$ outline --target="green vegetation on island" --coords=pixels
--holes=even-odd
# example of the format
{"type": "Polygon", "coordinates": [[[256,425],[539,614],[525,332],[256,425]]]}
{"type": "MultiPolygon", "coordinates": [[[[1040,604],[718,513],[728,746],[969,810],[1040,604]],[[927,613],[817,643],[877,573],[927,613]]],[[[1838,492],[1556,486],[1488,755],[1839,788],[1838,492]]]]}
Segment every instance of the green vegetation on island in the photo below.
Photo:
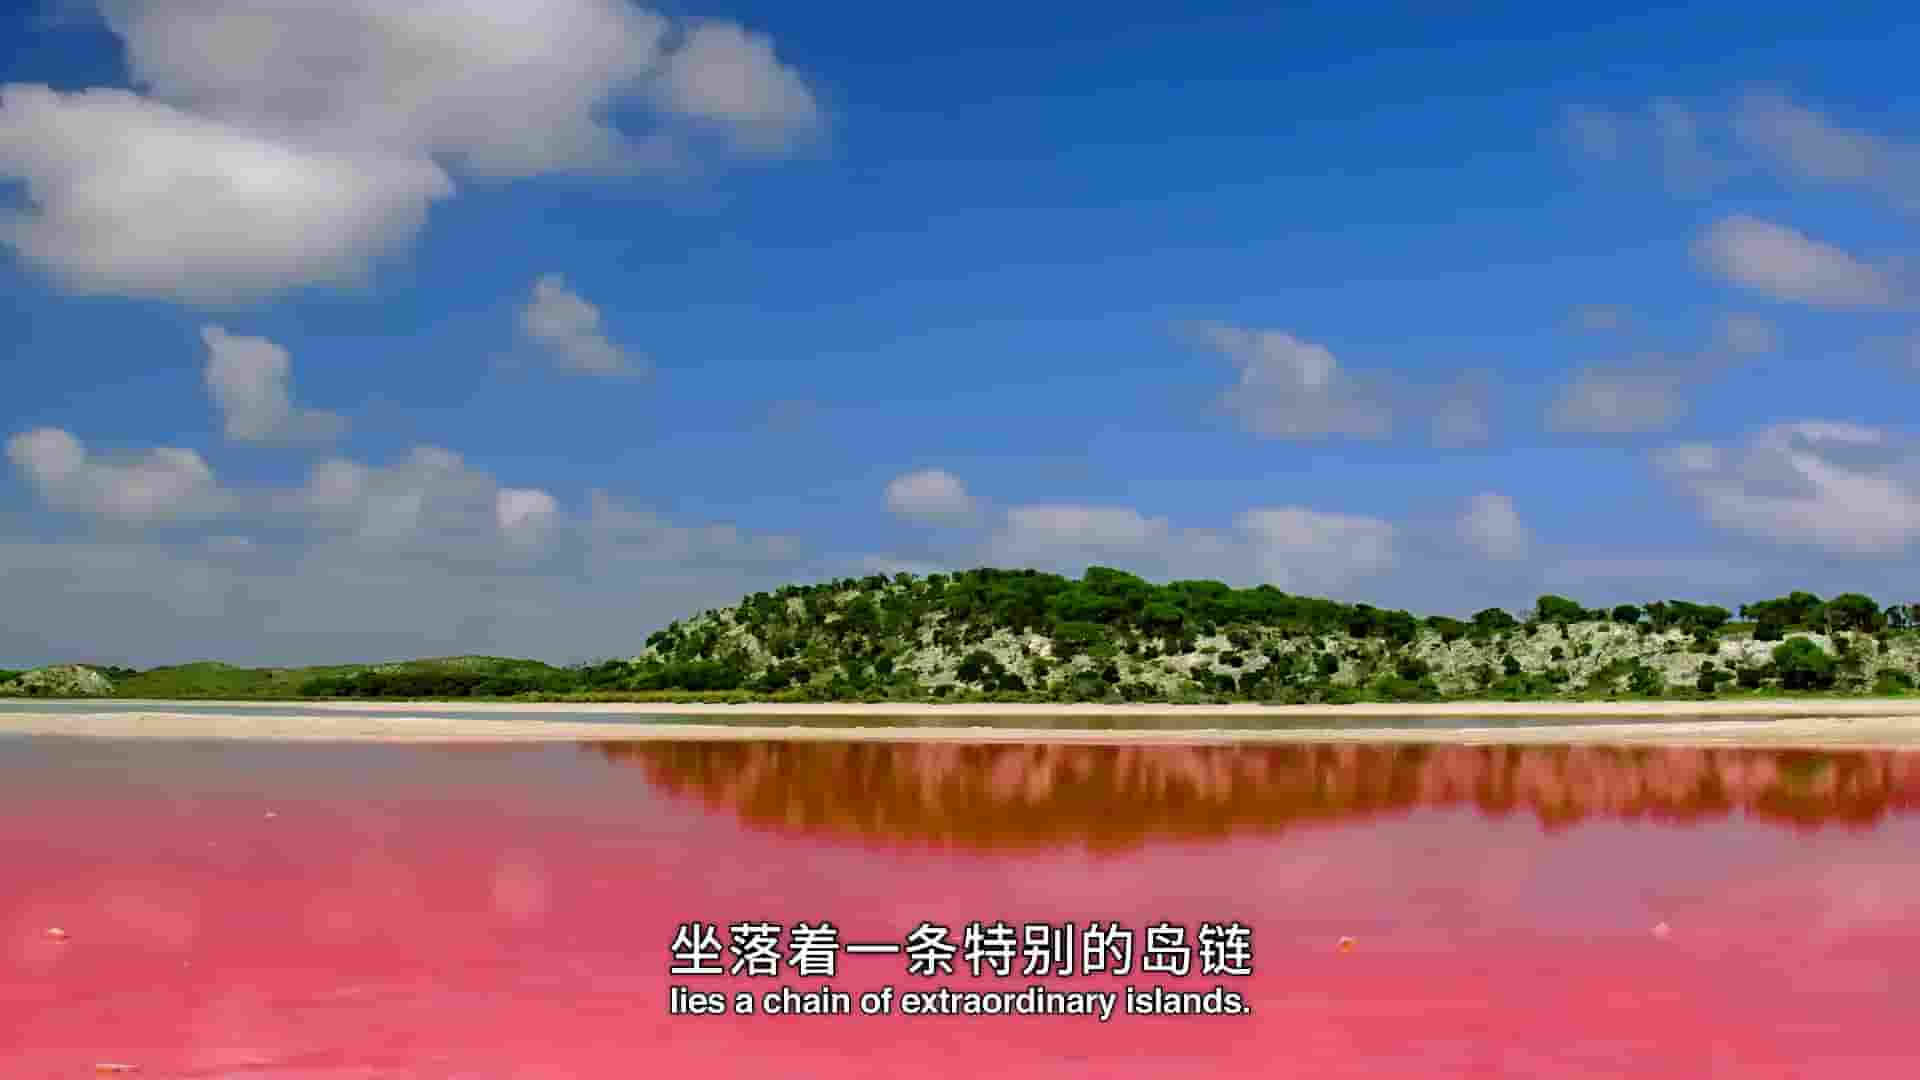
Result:
{"type": "Polygon", "coordinates": [[[1156,585],[1123,571],[1094,567],[1077,580],[1030,570],[982,569],[953,574],[870,576],[755,593],[735,606],[704,612],[655,631],[634,657],[562,667],[512,658],[457,657],[384,664],[252,669],[205,662],[137,672],[79,664],[8,674],[0,693],[54,696],[111,695],[130,698],[697,698],[711,700],[1343,703],[1361,701],[1515,700],[1818,693],[1898,695],[1911,691],[1920,661],[1915,605],[1888,605],[1853,592],[1825,600],[1802,591],[1729,609],[1672,599],[1593,610],[1563,596],[1543,596],[1522,615],[1491,607],[1462,619],[1290,595],[1270,586],[1238,589],[1207,580],[1156,585]]]}

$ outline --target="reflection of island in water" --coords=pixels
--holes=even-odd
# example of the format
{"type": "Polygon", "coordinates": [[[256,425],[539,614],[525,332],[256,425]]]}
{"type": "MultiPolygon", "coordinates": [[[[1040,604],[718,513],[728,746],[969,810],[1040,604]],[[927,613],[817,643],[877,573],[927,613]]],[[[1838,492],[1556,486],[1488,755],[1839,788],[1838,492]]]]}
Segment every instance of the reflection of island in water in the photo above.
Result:
{"type": "Polygon", "coordinates": [[[1573,746],[1378,746],[1331,744],[1272,747],[769,742],[609,743],[591,744],[610,761],[638,766],[663,790],[735,814],[751,825],[829,834],[872,843],[1014,851],[1076,846],[1099,850],[1125,849],[1156,839],[1198,839],[1238,832],[1274,832],[1302,823],[1350,821],[1423,809],[1471,807],[1490,817],[1529,812],[1549,829],[1595,818],[1688,822],[1738,813],[1790,826],[1871,825],[1890,813],[1920,808],[1920,753],[1573,746]]]}

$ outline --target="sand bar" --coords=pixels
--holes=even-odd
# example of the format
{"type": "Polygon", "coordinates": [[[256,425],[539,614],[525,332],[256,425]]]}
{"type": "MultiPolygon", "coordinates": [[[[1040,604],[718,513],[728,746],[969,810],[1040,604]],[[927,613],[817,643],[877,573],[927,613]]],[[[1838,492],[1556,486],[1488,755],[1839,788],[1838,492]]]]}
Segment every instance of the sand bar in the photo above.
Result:
{"type": "Polygon", "coordinates": [[[1505,744],[1591,743],[1698,746],[1920,748],[1920,702],[1888,699],[1786,700],[1782,701],[1462,703],[1324,706],[1008,705],[549,703],[220,703],[228,712],[196,711],[200,704],[115,702],[112,712],[65,704],[60,711],[13,707],[0,713],[0,734],[338,741],[426,741],[835,740],[1113,743],[1274,742],[1363,742],[1505,744]],[[1183,722],[1181,728],[1056,728],[1044,723],[1073,718],[1183,722]],[[1441,727],[1386,727],[1379,724],[1408,717],[1460,722],[1441,727]],[[919,723],[931,726],[861,726],[861,720],[919,723]],[[1271,729],[1243,726],[1263,719],[1290,725],[1271,729]],[[1207,718],[1230,719],[1232,726],[1209,727],[1207,718]],[[1504,720],[1499,726],[1475,726],[1475,719],[1504,720]]]}

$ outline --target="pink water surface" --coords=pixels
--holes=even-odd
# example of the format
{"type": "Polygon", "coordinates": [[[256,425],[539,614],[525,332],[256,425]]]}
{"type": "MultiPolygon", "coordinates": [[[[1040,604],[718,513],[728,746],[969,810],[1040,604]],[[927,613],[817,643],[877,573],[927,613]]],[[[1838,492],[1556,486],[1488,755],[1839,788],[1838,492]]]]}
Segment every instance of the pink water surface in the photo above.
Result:
{"type": "MultiPolygon", "coordinates": [[[[1920,754],[1536,748],[1176,747],[750,744],[500,747],[330,746],[0,739],[0,1078],[89,1077],[97,1061],[137,1064],[143,1077],[924,1077],[1283,1076],[1904,1077],[1920,1074],[1913,1009],[1920,934],[1920,754]],[[1234,982],[1254,1008],[1242,1017],[670,1017],[668,985],[765,990],[766,980],[670,977],[669,945],[680,922],[825,920],[851,940],[899,940],[918,922],[1116,920],[1124,926],[1238,920],[1254,928],[1253,977],[1179,980],[1189,989],[1234,982]]],[[[842,957],[839,989],[974,983],[909,978],[902,957],[842,957]]]]}

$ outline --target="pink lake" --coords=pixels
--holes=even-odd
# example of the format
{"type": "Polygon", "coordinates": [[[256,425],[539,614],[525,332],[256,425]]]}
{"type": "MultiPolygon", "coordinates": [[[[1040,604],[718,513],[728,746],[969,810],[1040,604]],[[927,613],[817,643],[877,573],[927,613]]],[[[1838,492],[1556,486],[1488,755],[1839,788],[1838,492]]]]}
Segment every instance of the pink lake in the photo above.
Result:
{"type": "Polygon", "coordinates": [[[1920,754],[1596,748],[677,743],[516,746],[294,745],[10,738],[0,750],[0,1077],[83,1077],[102,1061],[138,1065],[141,1077],[1008,1077],[1245,1076],[1908,1077],[1920,1059],[1912,1016],[1920,948],[1920,754]],[[904,956],[841,955],[834,979],[672,976],[671,943],[681,923],[827,922],[847,941],[900,942],[917,924],[1115,922],[1124,927],[1238,921],[1253,931],[1249,977],[1007,979],[909,976],[904,956]],[[668,986],[758,992],[780,984],[895,990],[1144,987],[1156,982],[1181,989],[1231,985],[1252,1008],[1245,1016],[671,1016],[668,986]]]}

